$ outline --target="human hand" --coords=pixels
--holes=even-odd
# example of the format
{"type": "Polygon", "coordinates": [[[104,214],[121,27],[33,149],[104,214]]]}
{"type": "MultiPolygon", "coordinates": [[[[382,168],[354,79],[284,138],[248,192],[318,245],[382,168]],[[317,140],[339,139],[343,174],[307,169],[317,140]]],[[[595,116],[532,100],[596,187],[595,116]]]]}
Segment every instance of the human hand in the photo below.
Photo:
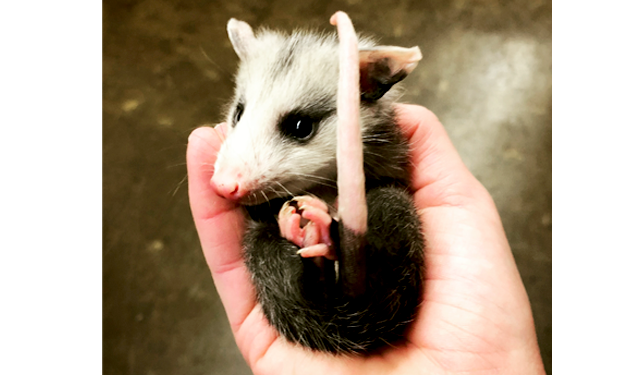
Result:
{"type": "Polygon", "coordinates": [[[425,256],[426,267],[423,299],[415,322],[407,334],[406,345],[391,347],[373,356],[335,356],[311,351],[289,343],[280,338],[264,317],[243,259],[241,240],[245,227],[243,212],[240,207],[216,194],[210,184],[214,162],[223,139],[225,127],[196,129],[189,138],[187,158],[190,204],[203,251],[224,306],[238,346],[253,372],[259,374],[443,374],[544,374],[528,298],[517,269],[496,208],[489,194],[466,168],[437,118],[427,108],[411,105],[396,105],[399,124],[412,145],[414,202],[419,211],[426,243],[425,256]]]}

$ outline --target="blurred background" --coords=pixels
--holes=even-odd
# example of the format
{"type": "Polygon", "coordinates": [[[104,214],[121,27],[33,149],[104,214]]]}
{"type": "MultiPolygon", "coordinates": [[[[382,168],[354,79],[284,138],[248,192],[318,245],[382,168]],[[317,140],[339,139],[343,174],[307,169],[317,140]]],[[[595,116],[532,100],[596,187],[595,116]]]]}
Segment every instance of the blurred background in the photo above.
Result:
{"type": "Polygon", "coordinates": [[[493,195],[531,302],[539,343],[547,372],[551,374],[551,60],[551,2],[543,0],[503,1],[486,0],[370,1],[359,0],[302,2],[289,0],[242,1],[108,0],[103,1],[103,237],[103,374],[247,374],[251,373],[237,349],[199,245],[188,205],[185,158],[187,137],[196,126],[222,121],[222,109],[232,93],[237,60],[226,35],[226,21],[233,16],[253,25],[290,30],[300,26],[330,31],[329,18],[337,9],[348,12],[357,30],[378,37],[381,43],[408,47],[419,44],[425,58],[404,82],[405,94],[402,101],[421,104],[433,110],[440,118],[468,167],[493,195]]]}

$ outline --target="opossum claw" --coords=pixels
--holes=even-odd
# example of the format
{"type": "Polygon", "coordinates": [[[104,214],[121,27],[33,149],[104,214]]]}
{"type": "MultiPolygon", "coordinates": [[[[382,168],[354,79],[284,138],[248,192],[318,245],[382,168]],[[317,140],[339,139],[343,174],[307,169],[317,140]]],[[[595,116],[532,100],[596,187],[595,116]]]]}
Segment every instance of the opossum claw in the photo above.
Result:
{"type": "Polygon", "coordinates": [[[282,237],[295,244],[299,247],[303,247],[304,237],[304,232],[302,228],[300,228],[301,216],[297,212],[296,208],[290,206],[287,201],[283,206],[279,214],[278,221],[280,229],[280,233],[282,237]]]}
{"type": "Polygon", "coordinates": [[[326,244],[321,243],[314,245],[303,248],[296,253],[305,258],[316,257],[324,257],[330,260],[336,260],[336,254],[326,244]]]}

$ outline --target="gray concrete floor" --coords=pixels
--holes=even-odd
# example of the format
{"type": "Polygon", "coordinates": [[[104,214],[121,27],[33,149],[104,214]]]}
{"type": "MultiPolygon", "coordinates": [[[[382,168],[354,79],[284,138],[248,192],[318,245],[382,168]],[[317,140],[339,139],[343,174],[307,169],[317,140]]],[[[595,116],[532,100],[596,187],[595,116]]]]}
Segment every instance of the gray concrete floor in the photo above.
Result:
{"type": "Polygon", "coordinates": [[[185,152],[187,136],[195,126],[221,121],[221,108],[232,92],[231,76],[238,62],[226,36],[225,24],[232,16],[256,25],[287,29],[306,25],[331,31],[328,19],[335,10],[345,10],[352,18],[357,30],[377,36],[384,44],[421,47],[425,58],[406,81],[403,101],[425,105],[437,113],[469,168],[488,189],[497,203],[518,265],[532,303],[538,337],[547,372],[551,371],[551,2],[542,0],[494,1],[490,0],[368,1],[357,0],[304,2],[288,0],[241,1],[107,0],[103,2],[103,102],[104,212],[103,361],[105,374],[246,374],[250,372],[236,347],[202,254],[189,210],[186,181],[185,152]]]}

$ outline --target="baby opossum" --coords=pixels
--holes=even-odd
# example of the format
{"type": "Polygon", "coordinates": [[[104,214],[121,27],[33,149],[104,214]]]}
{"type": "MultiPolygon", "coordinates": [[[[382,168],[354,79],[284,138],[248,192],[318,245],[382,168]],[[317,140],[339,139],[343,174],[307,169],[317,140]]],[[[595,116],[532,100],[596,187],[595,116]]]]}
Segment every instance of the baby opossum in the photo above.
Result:
{"type": "Polygon", "coordinates": [[[262,29],[255,34],[247,23],[231,19],[227,27],[229,37],[240,60],[234,97],[227,119],[227,136],[219,151],[211,184],[220,195],[244,205],[249,215],[249,226],[243,240],[246,263],[257,292],[257,297],[270,324],[289,341],[317,350],[334,353],[366,353],[401,340],[421,300],[423,265],[423,242],[418,218],[410,193],[411,169],[408,146],[396,123],[392,103],[396,97],[391,88],[411,71],[421,57],[419,49],[379,46],[364,37],[358,40],[360,67],[360,124],[362,135],[366,197],[366,233],[358,233],[345,226],[337,213],[337,137],[337,91],[339,79],[339,41],[336,36],[297,31],[290,35],[262,29]]]}

